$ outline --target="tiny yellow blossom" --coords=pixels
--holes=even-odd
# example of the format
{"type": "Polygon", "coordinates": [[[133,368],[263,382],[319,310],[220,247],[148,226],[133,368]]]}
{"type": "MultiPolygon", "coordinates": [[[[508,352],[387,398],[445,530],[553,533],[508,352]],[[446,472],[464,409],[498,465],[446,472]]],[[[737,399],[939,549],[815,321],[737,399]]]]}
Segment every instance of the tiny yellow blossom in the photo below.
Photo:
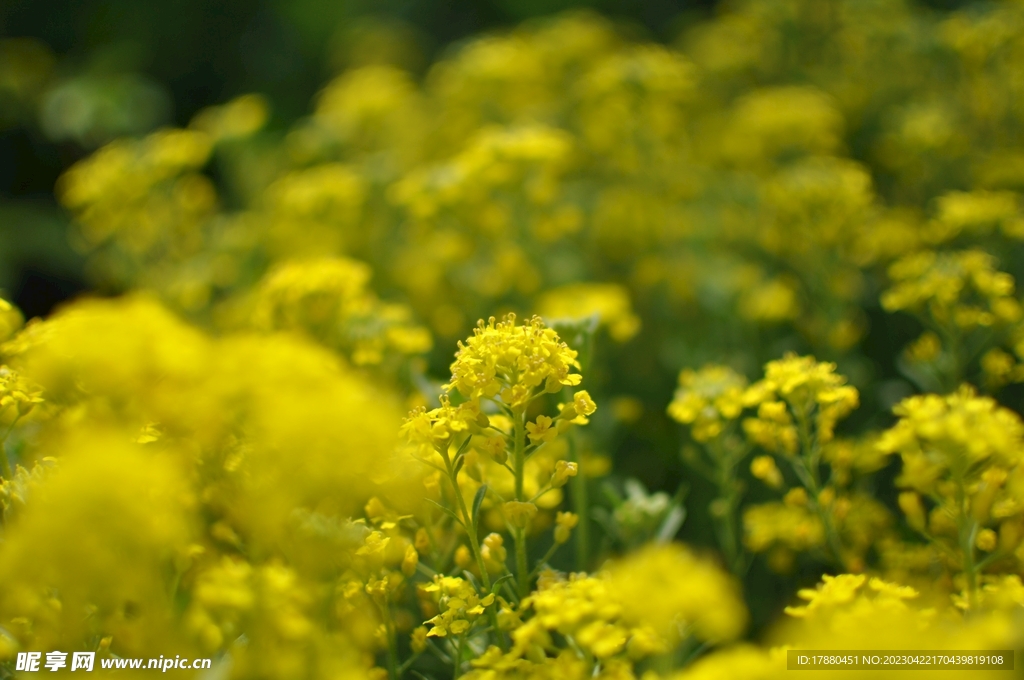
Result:
{"type": "Polygon", "coordinates": [[[627,342],[639,332],[641,324],[640,319],[634,314],[627,289],[615,284],[579,283],[571,284],[547,291],[540,297],[537,308],[541,316],[549,320],[564,319],[584,319],[596,315],[601,326],[606,326],[611,337],[618,342],[627,342]]]}
{"type": "Polygon", "coordinates": [[[404,575],[411,578],[415,574],[419,560],[419,555],[415,547],[411,543],[406,547],[404,556],[401,565],[401,570],[404,575]]]}
{"type": "Polygon", "coordinates": [[[422,653],[427,648],[427,640],[428,630],[426,626],[419,626],[414,629],[410,637],[410,647],[414,653],[422,653]]]}
{"type": "Polygon", "coordinates": [[[781,473],[776,465],[773,457],[769,456],[759,456],[754,458],[751,464],[751,472],[755,478],[760,479],[773,488],[780,488],[784,481],[781,473]]]}
{"type": "Polygon", "coordinates": [[[574,393],[573,406],[577,417],[586,417],[591,415],[596,411],[597,407],[586,390],[582,390],[574,393]]]}
{"type": "Polygon", "coordinates": [[[517,327],[515,316],[510,314],[500,321],[480,322],[473,335],[464,345],[461,341],[452,367],[452,380],[445,389],[456,389],[469,399],[494,398],[500,393],[509,406],[520,408],[539,392],[579,384],[581,375],[569,372],[579,366],[576,357],[577,353],[562,342],[556,332],[544,326],[543,322],[538,316],[517,327]]]}
{"type": "Polygon", "coordinates": [[[679,386],[668,409],[669,415],[677,421],[691,426],[693,437],[698,441],[706,441],[718,436],[723,430],[727,422],[737,419],[743,408],[743,396],[747,383],[746,379],[726,366],[708,365],[697,371],[686,369],[679,374],[679,386]]]}
{"type": "Polygon", "coordinates": [[[541,415],[537,417],[536,421],[527,423],[526,426],[531,443],[541,443],[551,441],[556,437],[558,433],[557,429],[552,427],[553,419],[547,416],[541,415]]]}
{"type": "Polygon", "coordinates": [[[539,510],[536,505],[529,502],[509,501],[504,504],[503,508],[505,516],[511,526],[519,529],[528,528],[539,510]]]}
{"type": "Polygon", "coordinates": [[[504,538],[499,534],[495,533],[491,533],[482,540],[481,555],[488,573],[496,574],[501,573],[506,570],[507,551],[504,545],[504,538]]]}
{"type": "Polygon", "coordinates": [[[552,475],[550,483],[553,488],[559,488],[565,485],[570,477],[575,477],[578,473],[578,463],[561,460],[556,463],[554,472],[552,475]]]}
{"type": "Polygon", "coordinates": [[[796,453],[798,446],[798,428],[802,425],[808,427],[812,424],[816,427],[816,439],[820,445],[833,440],[835,424],[859,405],[859,396],[856,388],[845,384],[847,379],[835,372],[836,364],[815,361],[814,357],[799,357],[789,353],[783,359],[770,362],[765,366],[765,378],[747,389],[743,401],[750,406],[758,405],[758,417],[744,420],[744,429],[755,442],[770,450],[790,454],[796,453]]]}
{"type": "Polygon", "coordinates": [[[7,342],[24,324],[24,320],[19,310],[10,303],[2,298],[0,298],[0,343],[7,342]]]}
{"type": "Polygon", "coordinates": [[[579,521],[578,515],[570,512],[558,512],[556,516],[556,527],[554,533],[554,539],[556,543],[561,544],[568,542],[572,529],[576,527],[579,521]]]}
{"type": "Polygon", "coordinates": [[[446,637],[450,634],[460,636],[469,630],[477,618],[485,612],[485,608],[494,603],[495,595],[489,594],[481,599],[471,584],[462,578],[436,575],[431,583],[420,586],[422,592],[434,595],[441,612],[426,622],[431,628],[426,635],[430,637],[446,637]]]}

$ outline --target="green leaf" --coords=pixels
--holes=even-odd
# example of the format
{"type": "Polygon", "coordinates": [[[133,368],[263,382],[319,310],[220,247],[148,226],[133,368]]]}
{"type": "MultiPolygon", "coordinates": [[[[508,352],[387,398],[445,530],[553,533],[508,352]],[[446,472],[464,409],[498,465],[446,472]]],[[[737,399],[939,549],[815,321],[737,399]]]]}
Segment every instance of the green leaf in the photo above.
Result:
{"type": "Polygon", "coordinates": [[[456,452],[455,457],[458,458],[464,454],[468,448],[472,440],[472,436],[469,434],[459,447],[456,452]]]}
{"type": "Polygon", "coordinates": [[[459,524],[464,526],[462,521],[455,512],[448,508],[430,499],[424,499],[429,503],[435,506],[441,510],[446,514],[455,520],[459,524]]]}
{"type": "Polygon", "coordinates": [[[471,516],[474,527],[478,525],[478,520],[479,510],[488,490],[488,484],[483,484],[478,490],[475,495],[473,502],[471,516]]]}
{"type": "Polygon", "coordinates": [[[656,535],[656,542],[661,543],[670,542],[684,522],[686,517],[686,510],[681,504],[674,504],[664,518],[661,523],[656,535]]]}
{"type": "Polygon", "coordinates": [[[507,573],[496,580],[492,583],[491,590],[492,594],[496,594],[503,583],[513,578],[513,574],[507,573]]]}

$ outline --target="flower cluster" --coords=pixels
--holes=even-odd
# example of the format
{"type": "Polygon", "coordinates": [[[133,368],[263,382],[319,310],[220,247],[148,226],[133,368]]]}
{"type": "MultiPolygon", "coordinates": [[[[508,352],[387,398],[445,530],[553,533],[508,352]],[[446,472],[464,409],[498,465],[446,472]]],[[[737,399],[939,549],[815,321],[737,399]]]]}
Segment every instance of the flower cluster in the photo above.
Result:
{"type": "Polygon", "coordinates": [[[799,357],[790,354],[783,359],[770,362],[765,366],[765,378],[751,386],[745,396],[746,406],[757,406],[757,417],[744,420],[743,426],[749,437],[769,450],[789,455],[796,453],[800,439],[809,437],[812,423],[815,443],[820,446],[833,440],[835,425],[859,405],[858,389],[846,384],[846,378],[835,372],[835,364],[815,361],[814,357],[799,357]]]}
{"type": "Polygon", "coordinates": [[[991,398],[979,396],[967,386],[950,395],[919,395],[904,400],[894,410],[900,420],[882,435],[877,444],[879,451],[899,453],[904,466],[896,484],[904,490],[899,497],[899,504],[908,524],[926,536],[949,573],[961,573],[966,581],[961,585],[973,599],[979,582],[978,566],[984,555],[1014,563],[1021,559],[1019,528],[1024,510],[1022,451],[1024,444],[1024,424],[1019,415],[999,405],[991,398]]]}
{"type": "Polygon", "coordinates": [[[901,310],[926,311],[939,325],[951,325],[964,330],[1001,323],[1014,323],[1022,317],[1021,305],[1014,296],[1014,281],[1011,275],[995,270],[993,257],[982,251],[966,251],[942,254],[931,251],[926,251],[898,260],[889,270],[895,285],[881,297],[882,305],[889,311],[901,310]]]}
{"type": "Polygon", "coordinates": [[[711,365],[696,371],[688,369],[682,371],[679,376],[679,385],[667,412],[673,419],[691,426],[693,437],[698,441],[706,441],[720,435],[726,422],[737,419],[743,411],[747,380],[728,367],[711,365]]]}
{"type": "Polygon", "coordinates": [[[424,353],[431,348],[432,340],[428,331],[412,322],[410,311],[404,306],[382,304],[366,286],[371,273],[365,264],[344,258],[323,258],[318,260],[289,262],[279,265],[269,272],[257,289],[255,307],[252,317],[256,326],[266,330],[285,330],[301,332],[348,357],[356,365],[379,365],[387,355],[412,355],[424,353]]]}
{"type": "MultiPolygon", "coordinates": [[[[511,408],[522,409],[532,399],[544,392],[557,392],[564,386],[579,385],[582,376],[571,372],[573,368],[579,368],[577,353],[560,340],[556,332],[546,326],[538,316],[521,325],[516,325],[516,316],[510,314],[500,321],[490,318],[486,324],[482,320],[464,345],[460,342],[455,361],[451,366],[452,378],[446,389],[456,389],[467,399],[498,398],[511,408]]],[[[574,412],[574,417],[590,415],[586,411],[594,412],[589,403],[582,403],[583,413],[574,412]]]]}
{"type": "MultiPolygon", "coordinates": [[[[778,677],[786,648],[1018,649],[1024,593],[1024,430],[1016,382],[1024,382],[1024,315],[1015,282],[1024,274],[1024,143],[1020,140],[1024,5],[998,2],[954,10],[855,0],[736,0],[661,45],[589,12],[573,12],[466,39],[420,69],[403,68],[404,28],[381,24],[365,29],[397,48],[348,61],[297,120],[257,93],[200,111],[185,127],[145,131],[95,147],[63,172],[55,187],[72,239],[94,292],[28,322],[14,305],[0,299],[0,677],[14,673],[17,652],[75,648],[123,658],[175,653],[215,657],[223,678],[709,679],[778,677]]],[[[54,128],[56,57],[33,42],[0,40],[0,102],[17,102],[16,133],[32,140],[54,128]]],[[[43,208],[17,212],[4,198],[0,243],[43,208]]],[[[29,300],[24,284],[0,266],[0,283],[29,300]]],[[[29,243],[4,263],[36,257],[29,243]]]]}
{"type": "Polygon", "coordinates": [[[425,593],[436,594],[437,602],[440,610],[439,614],[426,622],[431,627],[427,633],[428,636],[442,637],[464,635],[469,631],[473,624],[495,600],[493,593],[480,598],[471,584],[462,578],[437,576],[432,583],[421,586],[420,590],[425,593]]]}

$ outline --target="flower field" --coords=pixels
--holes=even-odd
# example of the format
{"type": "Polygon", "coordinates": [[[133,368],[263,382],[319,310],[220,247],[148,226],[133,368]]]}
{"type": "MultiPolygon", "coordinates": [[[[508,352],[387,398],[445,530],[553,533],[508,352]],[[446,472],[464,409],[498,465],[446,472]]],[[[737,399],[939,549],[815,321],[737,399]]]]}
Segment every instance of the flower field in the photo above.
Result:
{"type": "MultiPolygon", "coordinates": [[[[894,0],[740,0],[687,24],[669,45],[593,13],[568,12],[451,44],[420,74],[385,58],[350,66],[325,83],[302,117],[282,123],[270,98],[250,93],[201,111],[188,125],[110,141],[64,170],[53,192],[71,222],[68,242],[84,257],[93,290],[34,320],[0,298],[0,678],[34,677],[18,660],[28,652],[94,652],[97,658],[210,657],[212,669],[170,673],[203,679],[764,680],[786,677],[788,650],[957,650],[979,654],[1024,650],[1024,309],[1014,283],[1024,271],[1024,7],[1010,0],[947,11],[894,0]]],[[[901,678],[904,669],[805,670],[800,677],[901,678]]],[[[957,669],[950,678],[1011,677],[1007,670],[957,669]]],[[[117,669],[117,677],[150,676],[154,670],[117,669]]]]}

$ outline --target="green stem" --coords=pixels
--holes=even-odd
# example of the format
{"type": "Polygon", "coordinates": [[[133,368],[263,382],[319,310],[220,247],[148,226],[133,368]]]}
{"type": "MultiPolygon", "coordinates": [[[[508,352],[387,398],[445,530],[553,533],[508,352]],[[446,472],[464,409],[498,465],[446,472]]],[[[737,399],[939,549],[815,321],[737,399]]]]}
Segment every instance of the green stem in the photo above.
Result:
{"type": "Polygon", "coordinates": [[[0,440],[0,476],[7,480],[12,480],[12,473],[6,450],[6,443],[4,440],[0,440]]]}
{"type": "Polygon", "coordinates": [[[415,653],[399,666],[397,670],[399,676],[403,675],[412,665],[412,664],[422,656],[423,651],[415,653]]]}
{"type": "MultiPolygon", "coordinates": [[[[525,457],[525,412],[513,412],[514,420],[514,438],[513,461],[515,477],[515,500],[519,502],[525,502],[524,485],[525,457]]],[[[527,555],[526,528],[517,528],[513,533],[515,548],[517,576],[517,589],[520,599],[525,598],[529,592],[529,583],[530,579],[527,555]]]]}
{"type": "Polygon", "coordinates": [[[722,498],[724,515],[719,518],[722,531],[723,546],[728,564],[733,574],[741,576],[743,571],[742,558],[738,543],[738,534],[735,513],[735,497],[722,498]]]}
{"type": "Polygon", "coordinates": [[[943,391],[947,393],[953,392],[960,384],[965,367],[962,349],[963,343],[960,331],[948,328],[945,324],[937,323],[935,324],[926,324],[932,327],[948,349],[949,353],[950,364],[941,366],[939,378],[943,391]]]}
{"type": "Polygon", "coordinates": [[[456,646],[455,657],[453,661],[453,679],[457,680],[461,673],[461,666],[465,640],[467,636],[461,635],[456,646]]]}
{"type": "Polygon", "coordinates": [[[569,432],[570,459],[578,464],[578,473],[571,481],[571,496],[574,512],[580,520],[575,530],[576,558],[576,567],[578,571],[585,571],[589,568],[590,538],[589,503],[587,478],[578,455],[574,432],[569,432]]]}
{"type": "MultiPolygon", "coordinates": [[[[395,629],[394,623],[388,610],[385,621],[388,643],[388,674],[390,680],[398,680],[399,676],[398,663],[398,658],[395,629]]],[[[385,608],[387,611],[387,604],[385,608]]]]}
{"type": "Polygon", "coordinates": [[[513,459],[515,482],[515,499],[520,502],[524,502],[524,480],[525,458],[524,452],[525,446],[525,412],[514,414],[514,442],[513,459]]]}
{"type": "Polygon", "coordinates": [[[534,578],[539,572],[541,568],[547,561],[551,559],[560,546],[560,544],[556,542],[551,547],[530,573],[530,579],[534,578]]]}
{"type": "MultiPolygon", "coordinates": [[[[442,453],[448,471],[448,475],[461,512],[466,522],[465,526],[470,542],[471,548],[481,576],[481,580],[486,594],[491,594],[491,581],[483,559],[478,535],[479,531],[475,518],[469,513],[463,496],[460,490],[455,472],[446,448],[442,453]]],[[[491,626],[502,650],[507,652],[508,642],[505,635],[499,630],[497,612],[495,606],[489,606],[487,610],[491,626]]]]}
{"type": "Polygon", "coordinates": [[[808,417],[805,412],[800,412],[797,419],[803,459],[800,463],[804,469],[804,474],[798,474],[811,494],[811,502],[824,527],[828,549],[832,552],[834,560],[844,571],[848,570],[843,554],[840,540],[830,511],[822,506],[819,498],[822,488],[820,479],[819,464],[820,452],[816,443],[812,441],[808,417]]]}
{"type": "Polygon", "coordinates": [[[4,479],[11,480],[13,476],[6,450],[6,442],[9,436],[20,419],[21,415],[15,417],[11,424],[0,438],[0,474],[4,479]]]}
{"type": "Polygon", "coordinates": [[[982,574],[985,568],[998,559],[1006,556],[1005,552],[996,550],[996,551],[991,553],[974,565],[975,571],[978,575],[982,574]]]}
{"type": "Polygon", "coordinates": [[[736,576],[742,576],[743,568],[743,555],[739,540],[737,509],[739,502],[737,484],[735,477],[736,458],[724,449],[720,440],[716,438],[709,443],[716,466],[716,482],[718,487],[721,515],[716,518],[721,533],[720,540],[730,569],[736,576]]]}
{"type": "Polygon", "coordinates": [[[471,548],[481,574],[481,581],[488,592],[491,586],[489,577],[483,560],[479,542],[478,531],[475,520],[469,512],[459,486],[456,474],[446,446],[438,448],[445,462],[449,480],[453,488],[455,498],[464,521],[464,527],[468,535],[471,548]]]}
{"type": "MultiPolygon", "coordinates": [[[[965,472],[961,463],[953,466],[953,471],[956,483],[956,497],[958,517],[958,534],[959,544],[962,555],[965,576],[967,583],[968,601],[972,610],[975,605],[978,576],[978,570],[975,561],[974,546],[978,529],[978,522],[971,517],[967,511],[967,502],[965,484],[965,472]]],[[[959,456],[954,459],[960,461],[959,456]]]]}
{"type": "Polygon", "coordinates": [[[516,529],[514,533],[517,577],[517,593],[521,601],[529,594],[529,586],[530,578],[527,555],[525,529],[516,529]]]}

